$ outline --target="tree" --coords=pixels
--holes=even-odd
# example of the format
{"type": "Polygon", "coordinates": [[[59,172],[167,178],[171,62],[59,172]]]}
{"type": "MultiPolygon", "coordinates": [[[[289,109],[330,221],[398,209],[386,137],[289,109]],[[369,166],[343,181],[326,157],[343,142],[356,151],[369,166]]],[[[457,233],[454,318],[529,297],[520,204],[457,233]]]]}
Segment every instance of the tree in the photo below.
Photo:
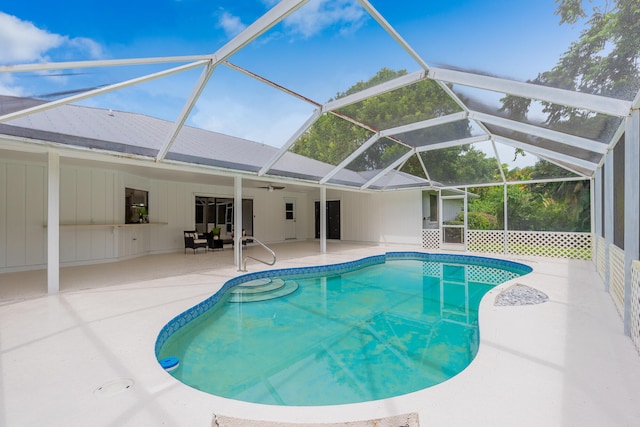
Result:
{"type": "MultiPolygon", "coordinates": [[[[595,5],[588,16],[581,0],[555,0],[558,5],[556,13],[560,18],[560,24],[575,24],[579,19],[587,18],[587,27],[582,32],[578,40],[572,43],[552,70],[541,73],[530,82],[543,85],[624,99],[632,99],[640,87],[640,78],[638,67],[640,56],[640,5],[637,0],[614,0],[611,10],[603,10],[595,5]]],[[[593,123],[594,119],[599,121],[606,120],[600,115],[578,109],[545,102],[543,111],[547,114],[546,123],[551,124],[566,124],[570,122],[571,126],[591,126],[597,129],[603,124],[593,123]]],[[[531,104],[531,100],[508,96],[503,99],[502,111],[508,112],[514,119],[525,117],[531,104]]]]}
{"type": "MultiPolygon", "coordinates": [[[[292,146],[292,151],[336,166],[372,136],[373,132],[344,119],[346,117],[381,130],[458,112],[461,107],[432,80],[423,80],[412,85],[379,95],[340,109],[336,112],[339,117],[329,113],[323,116],[292,146]]],[[[432,180],[461,183],[472,179],[476,182],[493,180],[497,166],[494,159],[487,159],[484,153],[469,146],[459,146],[440,150],[428,151],[422,155],[432,180]]],[[[347,167],[357,171],[383,169],[411,149],[391,138],[381,138],[347,167]]],[[[463,120],[455,122],[414,131],[409,134],[398,135],[397,139],[409,145],[418,146],[465,138],[471,135],[468,122],[463,120]]],[[[406,70],[394,71],[384,67],[368,81],[357,83],[345,92],[336,94],[336,98],[340,98],[406,74],[406,70]]],[[[414,155],[403,167],[401,171],[418,176],[425,177],[420,163],[414,155]]]]}
{"type": "MultiPolygon", "coordinates": [[[[543,182],[528,184],[509,185],[507,189],[508,217],[508,229],[513,230],[562,231],[588,232],[590,228],[590,198],[589,181],[543,182]]],[[[469,201],[469,213],[482,213],[496,218],[497,223],[489,223],[499,229],[504,228],[504,191],[502,186],[471,189],[479,198],[469,201]]],[[[516,181],[536,179],[557,178],[571,174],[548,162],[542,160],[537,162],[532,166],[506,171],[506,176],[509,181],[516,181]]],[[[470,228],[477,226],[469,222],[470,228]]],[[[485,224],[478,222],[478,226],[485,224]]]]}

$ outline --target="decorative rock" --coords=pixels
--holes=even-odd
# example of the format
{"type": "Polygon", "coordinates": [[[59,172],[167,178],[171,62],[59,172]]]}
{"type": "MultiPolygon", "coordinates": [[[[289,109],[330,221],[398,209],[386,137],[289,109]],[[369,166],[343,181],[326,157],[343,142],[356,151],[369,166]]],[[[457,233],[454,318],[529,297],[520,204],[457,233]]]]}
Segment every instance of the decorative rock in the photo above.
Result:
{"type": "Polygon", "coordinates": [[[549,299],[548,295],[534,288],[521,284],[516,284],[503,291],[496,297],[494,305],[499,306],[513,306],[530,305],[543,303],[548,301],[549,299]]]}

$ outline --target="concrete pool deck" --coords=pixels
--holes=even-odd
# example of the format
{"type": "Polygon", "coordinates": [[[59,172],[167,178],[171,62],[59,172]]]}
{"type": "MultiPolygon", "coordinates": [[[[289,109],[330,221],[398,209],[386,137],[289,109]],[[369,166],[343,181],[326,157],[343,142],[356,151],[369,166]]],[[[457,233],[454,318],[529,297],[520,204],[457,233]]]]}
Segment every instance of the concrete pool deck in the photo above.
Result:
{"type": "MultiPolygon", "coordinates": [[[[61,293],[46,296],[46,271],[0,274],[0,426],[211,426],[215,416],[296,424],[343,423],[417,413],[422,426],[633,426],[640,420],[640,357],[623,331],[622,322],[592,262],[519,257],[506,257],[532,266],[535,272],[495,288],[483,299],[480,310],[480,347],[477,357],[463,373],[435,387],[395,398],[360,404],[308,408],[256,405],[216,397],[185,386],[163,371],[155,359],[154,346],[158,331],[174,316],[211,295],[228,279],[236,275],[232,250],[196,254],[160,254],[114,263],[61,269],[61,293]],[[539,290],[550,296],[547,303],[524,306],[494,306],[494,301],[499,291],[517,282],[539,290]]],[[[394,250],[421,250],[418,246],[364,245],[337,242],[328,244],[327,253],[320,255],[318,242],[299,242],[274,245],[278,258],[277,268],[282,268],[342,262],[394,250]]],[[[249,262],[248,271],[258,271],[263,265],[249,262]]]]}

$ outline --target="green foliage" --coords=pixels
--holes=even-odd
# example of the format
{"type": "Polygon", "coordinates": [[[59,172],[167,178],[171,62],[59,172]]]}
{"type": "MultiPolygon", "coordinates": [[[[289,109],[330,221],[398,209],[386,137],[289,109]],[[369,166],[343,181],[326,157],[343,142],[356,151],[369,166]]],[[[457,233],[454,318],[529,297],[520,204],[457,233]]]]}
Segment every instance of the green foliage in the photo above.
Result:
{"type": "Polygon", "coordinates": [[[338,164],[370,138],[372,134],[361,127],[331,115],[324,115],[317,120],[314,124],[297,142],[293,147],[292,151],[310,158],[334,165],[338,164]]]}
{"type": "MultiPolygon", "coordinates": [[[[423,80],[412,85],[394,90],[340,109],[335,115],[327,114],[321,117],[292,147],[293,152],[331,164],[337,165],[372,136],[373,132],[355,124],[345,118],[368,125],[373,125],[378,129],[385,129],[445,115],[460,111],[460,107],[433,80],[423,80]]],[[[461,182],[466,175],[475,177],[480,176],[486,181],[493,179],[496,169],[495,160],[485,158],[485,154],[470,147],[454,147],[447,149],[428,152],[424,157],[433,171],[432,179],[443,179],[461,182]],[[488,164],[475,166],[473,161],[484,161],[488,164]]],[[[383,137],[348,166],[351,170],[377,170],[382,169],[405,153],[409,148],[383,137]]],[[[410,137],[413,144],[419,145],[456,139],[470,136],[470,128],[465,120],[412,132],[410,137]]],[[[359,82],[345,92],[336,94],[337,99],[346,96],[406,74],[405,70],[395,71],[384,68],[367,82],[359,82]]],[[[404,165],[403,172],[426,178],[422,166],[417,158],[413,157],[404,165]]]]}
{"type": "MultiPolygon", "coordinates": [[[[458,112],[460,108],[438,84],[431,80],[425,80],[400,88],[343,108],[333,114],[325,114],[292,147],[293,152],[334,165],[338,164],[373,136],[373,132],[353,123],[353,121],[385,129],[458,112]]],[[[459,146],[424,152],[421,156],[433,181],[445,183],[493,182],[499,179],[498,166],[494,158],[487,158],[485,153],[471,146],[459,146]]],[[[407,152],[408,148],[390,139],[382,138],[370,147],[347,167],[357,171],[383,169],[407,152]]],[[[455,122],[414,131],[409,135],[399,135],[399,139],[420,146],[446,141],[465,138],[471,136],[470,127],[467,121],[461,120],[455,122]]],[[[345,92],[335,95],[339,98],[355,93],[406,74],[405,70],[395,71],[383,68],[367,82],[359,82],[345,92]]],[[[427,179],[418,157],[412,156],[403,167],[401,171],[427,179]]]]}
{"type": "MultiPolygon", "coordinates": [[[[616,0],[611,3],[613,7],[609,10],[603,10],[596,6],[592,8],[590,15],[586,13],[582,0],[555,0],[558,5],[556,12],[560,17],[560,24],[575,24],[579,19],[587,18],[586,27],[576,41],[572,43],[553,69],[539,74],[532,82],[538,84],[623,99],[632,99],[640,87],[640,75],[638,67],[640,59],[640,3],[636,0],[616,0]]],[[[543,109],[547,116],[546,122],[550,124],[563,124],[574,127],[590,126],[596,129],[602,126],[601,120],[606,120],[597,114],[546,102],[543,109]],[[590,123],[595,120],[600,123],[590,123]]],[[[525,117],[531,104],[531,100],[518,98],[513,96],[506,96],[503,100],[502,110],[508,113],[515,119],[525,117]]]]}
{"type": "MultiPolygon", "coordinates": [[[[497,218],[493,215],[483,212],[468,212],[467,217],[467,225],[469,229],[476,230],[493,230],[498,229],[499,224],[497,218]]],[[[455,219],[462,222],[460,223],[464,223],[464,213],[460,213],[455,219]]]]}
{"type": "MultiPolygon", "coordinates": [[[[509,185],[507,189],[508,215],[508,226],[509,230],[540,231],[565,231],[588,232],[590,228],[590,196],[589,181],[579,181],[549,182],[531,184],[509,185]]],[[[496,218],[496,222],[491,224],[492,229],[504,229],[504,191],[502,186],[474,188],[470,191],[480,197],[469,201],[469,227],[473,229],[487,229],[472,227],[470,218],[473,213],[482,213],[496,218]]],[[[511,180],[558,178],[558,168],[546,161],[539,161],[533,166],[508,172],[507,178],[511,180]]]]}
{"type": "Polygon", "coordinates": [[[561,17],[560,23],[565,23],[574,24],[580,19],[586,17],[586,13],[582,7],[582,0],[555,0],[555,2],[559,4],[555,13],[561,17]]]}

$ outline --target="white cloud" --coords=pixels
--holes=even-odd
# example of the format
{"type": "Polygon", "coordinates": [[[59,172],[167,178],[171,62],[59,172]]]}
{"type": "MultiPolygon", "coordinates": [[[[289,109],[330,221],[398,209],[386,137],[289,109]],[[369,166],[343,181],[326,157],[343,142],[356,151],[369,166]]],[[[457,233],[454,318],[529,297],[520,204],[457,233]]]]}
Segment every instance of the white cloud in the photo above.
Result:
{"type": "Polygon", "coordinates": [[[0,94],[3,95],[13,96],[17,97],[24,96],[24,91],[22,87],[15,85],[14,80],[11,75],[0,75],[0,94]]]}
{"type": "Polygon", "coordinates": [[[48,54],[54,49],[65,48],[85,54],[93,58],[102,56],[102,49],[100,45],[91,39],[79,37],[75,38],[52,33],[36,27],[33,23],[21,20],[17,17],[0,12],[0,56],[0,63],[16,63],[45,61],[49,59],[48,54]]]}
{"type": "Polygon", "coordinates": [[[247,27],[241,21],[239,17],[233,15],[227,11],[223,11],[220,16],[218,20],[218,26],[223,29],[226,35],[230,38],[234,37],[247,27]]]}
{"type": "Polygon", "coordinates": [[[336,27],[341,34],[346,34],[354,32],[358,30],[369,16],[355,0],[312,0],[303,7],[285,19],[284,25],[288,32],[307,38],[311,37],[329,27],[336,27]]]}
{"type": "Polygon", "coordinates": [[[16,17],[0,12],[0,47],[0,62],[6,63],[13,62],[30,62],[36,60],[44,60],[46,51],[58,47],[64,43],[65,38],[59,35],[50,33],[46,31],[39,29],[29,22],[22,21],[16,17]]]}
{"type": "Polygon", "coordinates": [[[100,58],[104,56],[104,53],[101,45],[93,40],[88,38],[80,37],[74,38],[65,38],[66,44],[80,52],[87,53],[89,57],[94,58],[100,58]]]}
{"type": "MultiPolygon", "coordinates": [[[[369,16],[355,0],[310,0],[308,3],[283,20],[284,32],[289,35],[309,38],[321,32],[326,28],[333,27],[341,34],[349,34],[355,32],[362,26],[369,16]]],[[[245,29],[246,25],[242,23],[240,18],[226,11],[222,11],[218,19],[218,27],[222,28],[229,38],[233,37],[245,29]]],[[[263,0],[262,3],[269,9],[277,4],[280,0],[263,0]]]]}

